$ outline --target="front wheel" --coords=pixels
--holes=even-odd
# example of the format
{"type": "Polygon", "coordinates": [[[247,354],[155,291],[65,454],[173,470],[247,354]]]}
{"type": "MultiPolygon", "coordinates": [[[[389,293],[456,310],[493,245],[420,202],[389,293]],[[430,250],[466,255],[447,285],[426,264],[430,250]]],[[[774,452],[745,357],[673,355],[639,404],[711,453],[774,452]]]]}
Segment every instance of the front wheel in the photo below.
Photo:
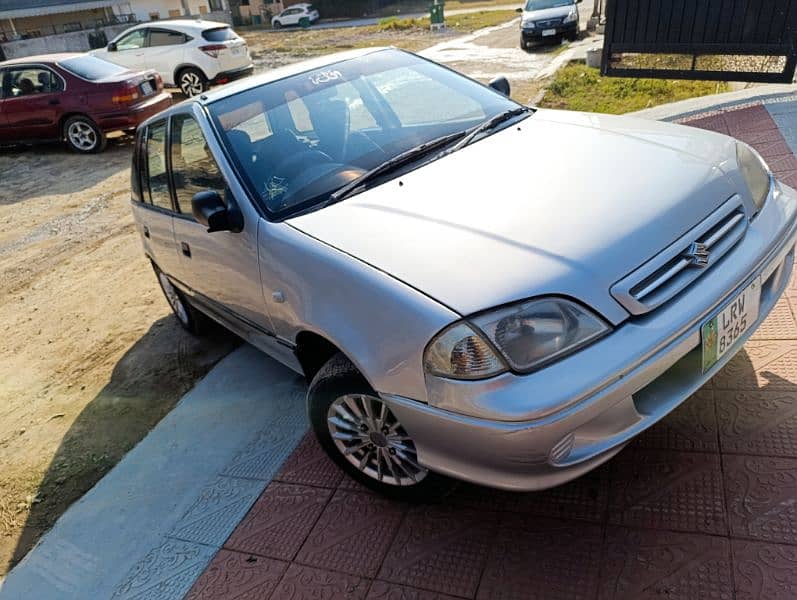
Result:
{"type": "Polygon", "coordinates": [[[206,91],[208,87],[208,83],[207,79],[199,69],[191,67],[181,71],[178,78],[178,84],[181,91],[188,97],[196,96],[206,91]]]}
{"type": "Polygon", "coordinates": [[[525,51],[526,50],[528,50],[528,44],[522,36],[521,35],[520,42],[520,48],[525,51]]]}
{"type": "Polygon", "coordinates": [[[273,28],[275,29],[279,29],[283,26],[282,25],[280,21],[275,21],[273,24],[273,28]]]}
{"type": "Polygon", "coordinates": [[[430,471],[418,463],[417,450],[414,442],[397,417],[344,355],[337,354],[317,373],[310,385],[307,397],[309,419],[320,444],[334,462],[354,479],[377,492],[397,499],[418,501],[439,499],[451,491],[456,485],[454,481],[430,471]]]}
{"type": "Polygon", "coordinates": [[[86,154],[97,153],[101,151],[105,148],[107,141],[104,134],[92,119],[86,116],[78,115],[69,118],[65,121],[63,129],[63,136],[66,141],[69,148],[74,152],[86,154]]]}

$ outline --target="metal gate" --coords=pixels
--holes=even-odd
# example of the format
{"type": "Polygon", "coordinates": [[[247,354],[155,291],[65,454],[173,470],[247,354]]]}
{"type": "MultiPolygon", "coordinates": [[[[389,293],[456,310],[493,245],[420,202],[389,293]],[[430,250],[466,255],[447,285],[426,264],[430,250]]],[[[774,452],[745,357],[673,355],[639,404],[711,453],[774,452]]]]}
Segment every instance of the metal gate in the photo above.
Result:
{"type": "Polygon", "coordinates": [[[784,83],[793,82],[797,62],[797,0],[607,0],[605,36],[602,69],[604,75],[619,76],[784,83]]]}

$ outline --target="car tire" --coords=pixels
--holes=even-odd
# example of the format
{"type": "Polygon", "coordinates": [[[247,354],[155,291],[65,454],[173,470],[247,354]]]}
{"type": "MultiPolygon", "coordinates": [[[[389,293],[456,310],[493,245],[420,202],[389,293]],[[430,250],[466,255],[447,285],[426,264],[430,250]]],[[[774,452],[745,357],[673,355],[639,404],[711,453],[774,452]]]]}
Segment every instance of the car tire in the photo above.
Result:
{"type": "Polygon", "coordinates": [[[386,496],[405,501],[434,501],[443,498],[456,487],[456,481],[430,471],[418,465],[414,444],[389,407],[383,402],[356,368],[343,354],[338,353],[329,360],[312,379],[307,394],[307,409],[312,428],[321,446],[333,461],[352,478],[365,486],[386,496]]]}
{"type": "Polygon", "coordinates": [[[181,70],[178,75],[177,80],[178,87],[185,96],[190,97],[199,95],[207,90],[209,86],[208,81],[203,72],[197,68],[193,67],[189,67],[181,70]]]}
{"type": "Polygon", "coordinates": [[[99,153],[107,146],[107,140],[105,135],[92,119],[84,115],[77,115],[69,118],[64,122],[62,134],[70,150],[77,153],[86,154],[99,153]]]}
{"type": "Polygon", "coordinates": [[[520,43],[520,48],[525,51],[529,50],[528,49],[528,44],[521,36],[520,43]]]}
{"type": "Polygon", "coordinates": [[[152,263],[158,282],[165,297],[171,308],[173,313],[182,327],[193,335],[200,336],[204,335],[211,324],[211,319],[196,309],[188,302],[183,293],[174,286],[166,275],[153,263],[152,263]]]}
{"type": "Polygon", "coordinates": [[[282,27],[282,23],[279,21],[275,21],[273,24],[273,28],[276,29],[281,29],[282,27]]]}

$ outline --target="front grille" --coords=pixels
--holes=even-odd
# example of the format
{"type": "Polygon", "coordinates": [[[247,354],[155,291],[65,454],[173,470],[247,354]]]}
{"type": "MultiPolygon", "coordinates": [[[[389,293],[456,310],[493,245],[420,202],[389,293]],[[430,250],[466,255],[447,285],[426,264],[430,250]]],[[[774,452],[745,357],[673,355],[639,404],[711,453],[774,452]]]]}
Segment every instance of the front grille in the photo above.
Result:
{"type": "Polygon", "coordinates": [[[744,237],[748,226],[748,221],[739,196],[734,196],[699,225],[640,268],[613,286],[611,290],[612,295],[633,315],[645,314],[661,305],[676,295],[704,274],[744,237]]]}
{"type": "Polygon", "coordinates": [[[536,22],[536,27],[545,29],[550,28],[555,28],[561,25],[563,20],[561,17],[556,19],[552,19],[539,21],[536,22]]]}

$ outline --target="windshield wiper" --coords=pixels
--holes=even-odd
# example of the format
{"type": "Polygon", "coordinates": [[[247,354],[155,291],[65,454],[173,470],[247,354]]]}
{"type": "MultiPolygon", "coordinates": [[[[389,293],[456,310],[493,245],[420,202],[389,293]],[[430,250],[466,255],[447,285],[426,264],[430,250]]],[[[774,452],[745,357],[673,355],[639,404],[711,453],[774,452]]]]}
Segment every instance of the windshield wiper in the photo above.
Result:
{"type": "Polygon", "coordinates": [[[430,152],[468,134],[462,131],[443,136],[424,143],[399,154],[357,177],[334,192],[322,206],[322,208],[340,201],[351,195],[367,183],[375,178],[409,163],[430,152]]]}
{"type": "Polygon", "coordinates": [[[533,112],[533,109],[525,106],[521,106],[516,108],[505,111],[490,118],[468,131],[466,136],[455,145],[446,151],[445,154],[453,153],[468,145],[481,133],[488,131],[509,120],[524,113],[533,112]]]}

